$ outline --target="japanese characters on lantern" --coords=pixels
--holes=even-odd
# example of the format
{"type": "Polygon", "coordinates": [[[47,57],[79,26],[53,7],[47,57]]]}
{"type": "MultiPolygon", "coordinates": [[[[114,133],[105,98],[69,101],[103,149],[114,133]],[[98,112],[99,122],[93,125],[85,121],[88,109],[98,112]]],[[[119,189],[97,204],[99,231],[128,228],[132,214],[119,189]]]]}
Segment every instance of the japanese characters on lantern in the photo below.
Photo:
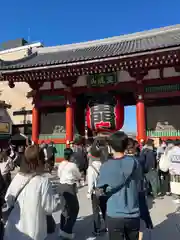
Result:
{"type": "Polygon", "coordinates": [[[121,129],[124,123],[124,105],[123,105],[118,97],[111,94],[100,94],[100,95],[92,97],[89,101],[87,107],[86,115],[87,127],[93,131],[99,132],[106,131],[113,132],[118,130],[121,129]]]}

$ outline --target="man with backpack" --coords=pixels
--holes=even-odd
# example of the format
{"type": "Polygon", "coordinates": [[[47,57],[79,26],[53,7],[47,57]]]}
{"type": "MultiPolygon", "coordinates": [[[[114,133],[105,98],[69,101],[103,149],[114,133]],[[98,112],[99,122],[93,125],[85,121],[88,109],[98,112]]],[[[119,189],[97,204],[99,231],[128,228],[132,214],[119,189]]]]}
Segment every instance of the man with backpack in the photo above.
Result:
{"type": "Polygon", "coordinates": [[[158,195],[159,189],[159,181],[157,169],[157,164],[156,155],[154,151],[154,142],[152,139],[148,139],[141,152],[139,160],[142,167],[142,169],[145,174],[147,182],[150,186],[152,193],[152,194],[155,199],[158,195]]]}

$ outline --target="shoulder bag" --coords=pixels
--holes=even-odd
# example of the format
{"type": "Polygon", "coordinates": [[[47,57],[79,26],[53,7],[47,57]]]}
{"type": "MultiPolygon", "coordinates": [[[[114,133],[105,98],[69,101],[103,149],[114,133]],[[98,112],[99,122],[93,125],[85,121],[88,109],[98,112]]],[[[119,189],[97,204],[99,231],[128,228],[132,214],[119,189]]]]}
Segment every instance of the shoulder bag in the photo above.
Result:
{"type": "Polygon", "coordinates": [[[6,223],[11,213],[14,208],[16,202],[21,193],[24,189],[29,183],[36,175],[34,175],[30,177],[24,185],[18,192],[13,202],[12,206],[8,207],[7,203],[3,203],[5,204],[2,206],[2,220],[4,224],[6,223]]]}
{"type": "Polygon", "coordinates": [[[110,198],[111,196],[119,191],[130,182],[134,173],[137,168],[137,163],[135,159],[134,158],[134,163],[133,168],[131,173],[127,178],[125,181],[125,182],[113,189],[113,192],[112,190],[110,194],[109,195],[108,191],[107,191],[110,186],[106,185],[99,188],[96,188],[95,191],[95,195],[98,197],[105,196],[106,198],[110,198]]]}
{"type": "Polygon", "coordinates": [[[99,171],[92,165],[91,164],[92,169],[96,172],[97,176],[99,176],[99,171]]]}

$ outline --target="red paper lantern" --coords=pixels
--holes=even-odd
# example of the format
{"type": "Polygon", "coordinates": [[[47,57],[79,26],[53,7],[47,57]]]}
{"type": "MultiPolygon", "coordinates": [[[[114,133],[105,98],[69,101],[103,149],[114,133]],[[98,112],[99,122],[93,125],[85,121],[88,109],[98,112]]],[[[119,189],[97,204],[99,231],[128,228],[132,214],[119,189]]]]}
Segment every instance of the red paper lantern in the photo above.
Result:
{"type": "Polygon", "coordinates": [[[100,132],[104,131],[109,132],[114,132],[122,128],[124,123],[124,106],[120,100],[120,98],[112,95],[110,94],[105,94],[91,98],[87,105],[86,114],[87,127],[93,131],[100,132]]]}

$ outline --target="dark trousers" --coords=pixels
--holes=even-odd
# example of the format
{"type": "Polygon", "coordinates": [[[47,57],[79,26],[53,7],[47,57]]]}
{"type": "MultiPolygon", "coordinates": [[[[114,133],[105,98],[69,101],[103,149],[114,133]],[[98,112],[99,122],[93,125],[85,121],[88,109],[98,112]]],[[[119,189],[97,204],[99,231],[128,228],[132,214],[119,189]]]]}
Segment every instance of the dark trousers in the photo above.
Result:
{"type": "Polygon", "coordinates": [[[4,236],[4,223],[3,225],[2,221],[0,221],[0,240],[3,240],[4,236]]]}
{"type": "Polygon", "coordinates": [[[55,161],[55,156],[53,156],[49,158],[46,164],[46,167],[49,172],[50,173],[51,173],[54,167],[55,161]]]}
{"type": "Polygon", "coordinates": [[[11,173],[10,172],[4,175],[3,174],[3,178],[5,183],[5,189],[6,187],[5,192],[6,192],[11,182],[11,173]]]}
{"type": "Polygon", "coordinates": [[[74,185],[62,184],[61,183],[60,188],[61,193],[65,200],[65,206],[63,211],[61,215],[60,224],[60,229],[65,232],[69,234],[72,234],[73,228],[77,218],[79,210],[79,204],[76,192],[76,186],[74,185]]]}
{"type": "Polygon", "coordinates": [[[140,218],[114,218],[108,217],[107,220],[108,226],[109,240],[138,240],[139,236],[140,224],[140,218]]]}
{"type": "Polygon", "coordinates": [[[47,218],[47,233],[50,234],[54,233],[56,229],[56,223],[52,215],[47,215],[46,220],[47,218]]]}
{"type": "Polygon", "coordinates": [[[152,192],[153,196],[155,197],[157,196],[160,189],[159,189],[160,187],[158,173],[156,169],[153,169],[149,171],[146,175],[146,179],[147,181],[150,185],[152,192]]]}
{"type": "Polygon", "coordinates": [[[153,227],[152,219],[151,218],[148,207],[146,199],[146,196],[145,191],[141,191],[140,193],[139,191],[139,204],[140,214],[140,218],[145,222],[146,226],[148,229],[152,229],[153,227]]]}
{"type": "Polygon", "coordinates": [[[92,194],[91,198],[92,202],[93,219],[93,222],[94,232],[98,232],[101,228],[101,222],[100,213],[101,211],[102,215],[104,222],[106,222],[106,214],[107,202],[106,198],[102,196],[102,197],[97,198],[95,194],[92,194]]]}
{"type": "Polygon", "coordinates": [[[161,193],[166,194],[168,192],[170,192],[170,177],[169,172],[165,172],[159,171],[160,185],[161,193]]]}

